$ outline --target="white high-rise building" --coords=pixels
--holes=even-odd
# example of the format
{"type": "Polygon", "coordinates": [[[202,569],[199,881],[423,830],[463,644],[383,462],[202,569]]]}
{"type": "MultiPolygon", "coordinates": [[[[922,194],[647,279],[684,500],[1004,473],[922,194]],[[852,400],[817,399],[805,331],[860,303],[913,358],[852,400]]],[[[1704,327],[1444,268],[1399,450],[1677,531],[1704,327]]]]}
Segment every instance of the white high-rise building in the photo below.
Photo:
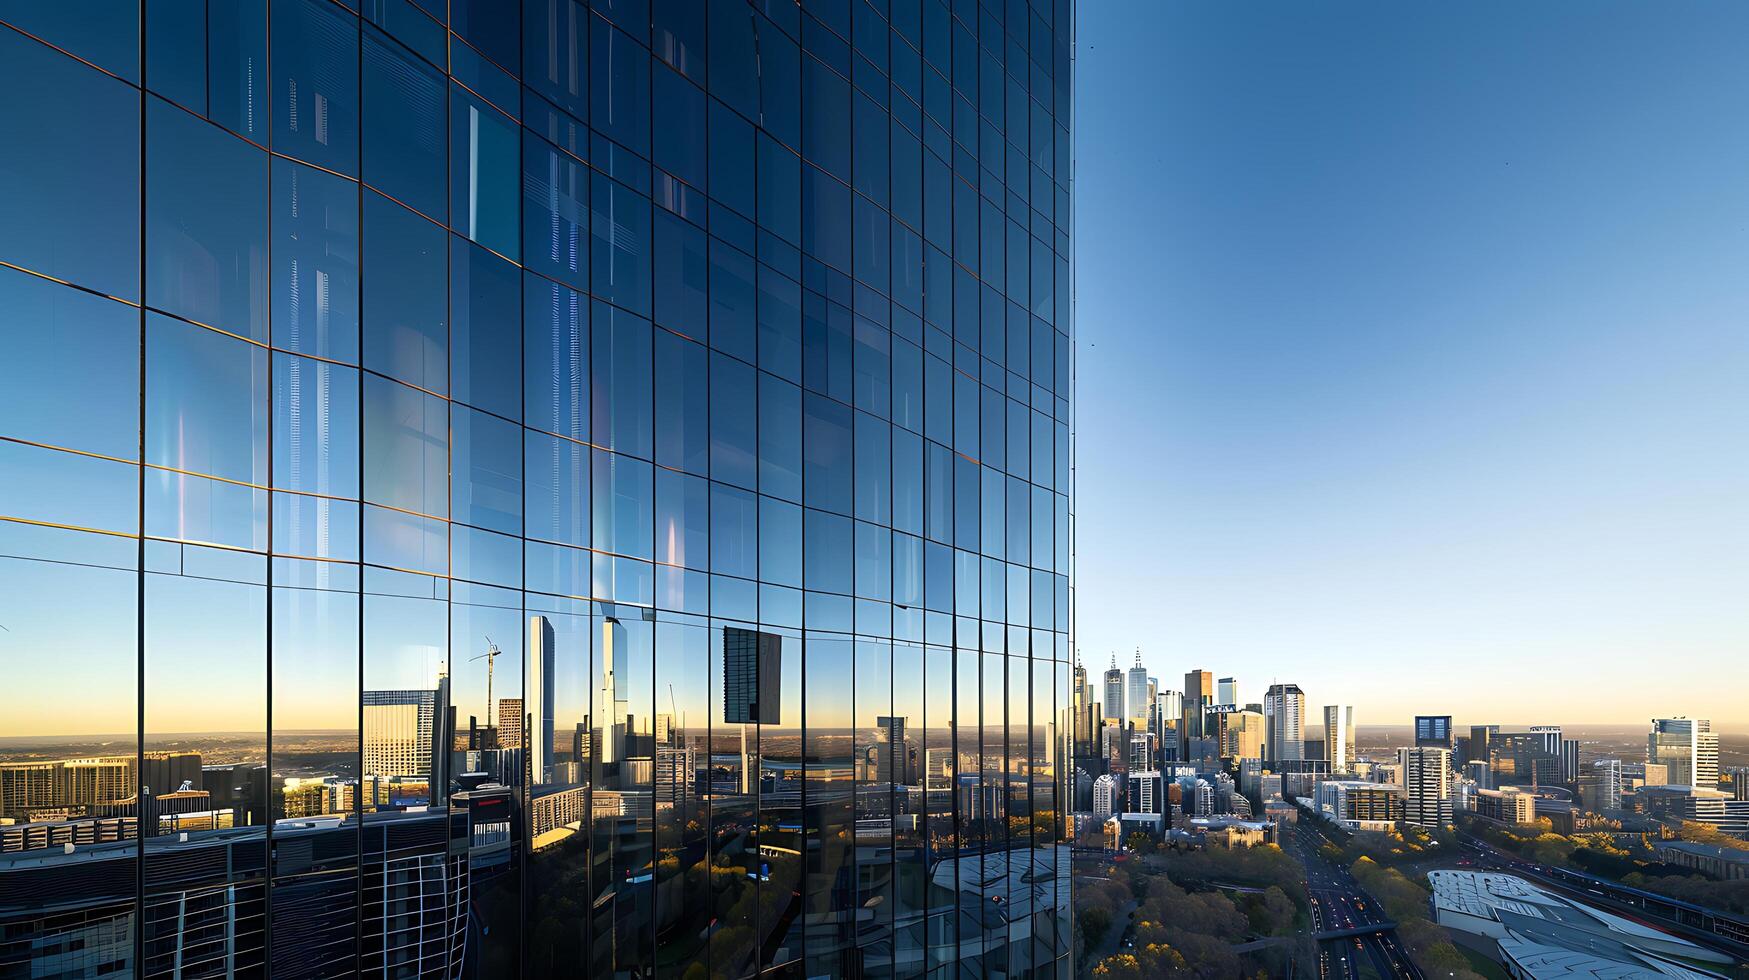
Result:
{"type": "Polygon", "coordinates": [[[1149,715],[1149,680],[1146,669],[1142,664],[1138,647],[1133,666],[1128,670],[1126,698],[1128,709],[1127,719],[1137,728],[1143,729],[1147,727],[1149,715]]]}
{"type": "Polygon", "coordinates": [[[1304,758],[1303,738],[1304,692],[1295,684],[1272,684],[1267,690],[1265,700],[1265,762],[1296,761],[1304,758]]]}
{"type": "Polygon", "coordinates": [[[1238,694],[1238,685],[1235,677],[1220,678],[1217,682],[1217,688],[1216,703],[1226,705],[1240,705],[1238,694]]]}
{"type": "Polygon", "coordinates": [[[600,651],[602,670],[599,697],[595,707],[602,736],[596,743],[602,763],[618,763],[626,757],[626,721],[629,708],[629,701],[619,679],[627,670],[626,658],[628,640],[625,627],[615,619],[607,618],[602,621],[602,647],[600,651]]]}
{"type": "Polygon", "coordinates": [[[1717,790],[1719,773],[1719,736],[1711,728],[1709,719],[1674,718],[1653,719],[1648,741],[1647,763],[1664,765],[1667,770],[1667,780],[1670,785],[1686,785],[1705,790],[1717,790]]]}
{"type": "Polygon", "coordinates": [[[1119,785],[1116,777],[1108,773],[1100,775],[1093,781],[1093,813],[1096,819],[1102,821],[1112,816],[1115,811],[1119,789],[1119,785]]]}
{"type": "Polygon", "coordinates": [[[1331,772],[1345,772],[1351,769],[1354,761],[1352,754],[1354,739],[1352,729],[1353,708],[1348,706],[1329,705],[1324,707],[1324,738],[1325,758],[1330,764],[1331,772]]]}
{"type": "Polygon", "coordinates": [[[1408,823],[1428,827],[1444,826],[1452,821],[1450,749],[1434,746],[1400,747],[1398,757],[1400,776],[1405,792],[1404,820],[1408,823]]]}
{"type": "Polygon", "coordinates": [[[529,618],[528,674],[526,680],[524,711],[528,719],[528,743],[530,780],[537,785],[552,782],[555,728],[554,716],[555,706],[554,678],[555,664],[555,632],[547,617],[536,615],[529,618]]]}

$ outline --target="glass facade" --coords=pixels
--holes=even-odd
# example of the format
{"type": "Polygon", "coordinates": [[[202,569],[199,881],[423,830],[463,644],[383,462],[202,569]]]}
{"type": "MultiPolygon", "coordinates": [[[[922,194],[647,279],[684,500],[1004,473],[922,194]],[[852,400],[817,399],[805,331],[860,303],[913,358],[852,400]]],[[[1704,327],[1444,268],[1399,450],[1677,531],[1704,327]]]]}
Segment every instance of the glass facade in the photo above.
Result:
{"type": "Polygon", "coordinates": [[[0,977],[1069,976],[1073,945],[1064,790],[1072,619],[1071,0],[0,0],[0,502],[0,977]]]}

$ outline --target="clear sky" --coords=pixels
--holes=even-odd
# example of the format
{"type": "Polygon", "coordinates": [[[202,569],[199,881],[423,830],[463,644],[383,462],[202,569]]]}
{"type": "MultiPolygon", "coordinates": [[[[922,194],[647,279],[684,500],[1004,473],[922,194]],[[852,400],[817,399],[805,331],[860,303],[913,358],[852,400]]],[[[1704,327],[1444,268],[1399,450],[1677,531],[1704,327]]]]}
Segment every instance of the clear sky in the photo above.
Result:
{"type": "Polygon", "coordinates": [[[1139,644],[1149,670],[1174,690],[1193,666],[1239,677],[1249,701],[1273,678],[1301,684],[1310,705],[1355,704],[1362,724],[1406,723],[1415,712],[1456,714],[1459,724],[1641,722],[1655,715],[1709,716],[1728,731],[1749,729],[1749,65],[1749,5],[1726,3],[1244,3],[1082,0],[1077,48],[1078,622],[1080,652],[1095,676],[1115,649],[1126,668],[1139,644]]]}

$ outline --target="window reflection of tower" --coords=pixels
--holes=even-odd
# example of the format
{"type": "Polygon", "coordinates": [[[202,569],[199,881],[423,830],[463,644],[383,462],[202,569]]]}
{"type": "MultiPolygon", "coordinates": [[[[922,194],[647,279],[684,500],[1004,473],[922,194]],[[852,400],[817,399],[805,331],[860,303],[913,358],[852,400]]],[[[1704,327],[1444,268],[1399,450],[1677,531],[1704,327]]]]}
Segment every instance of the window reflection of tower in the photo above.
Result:
{"type": "Polygon", "coordinates": [[[547,617],[536,615],[529,618],[529,642],[528,675],[525,683],[526,699],[524,710],[527,720],[527,740],[530,778],[535,785],[553,782],[553,757],[555,746],[555,704],[554,679],[556,642],[554,629],[547,617]]]}
{"type": "Polygon", "coordinates": [[[616,766],[626,758],[629,717],[629,703],[619,685],[626,672],[626,646],[628,641],[625,626],[613,618],[605,618],[602,627],[602,678],[600,692],[599,709],[604,720],[601,739],[597,747],[601,762],[605,765],[616,766]]]}

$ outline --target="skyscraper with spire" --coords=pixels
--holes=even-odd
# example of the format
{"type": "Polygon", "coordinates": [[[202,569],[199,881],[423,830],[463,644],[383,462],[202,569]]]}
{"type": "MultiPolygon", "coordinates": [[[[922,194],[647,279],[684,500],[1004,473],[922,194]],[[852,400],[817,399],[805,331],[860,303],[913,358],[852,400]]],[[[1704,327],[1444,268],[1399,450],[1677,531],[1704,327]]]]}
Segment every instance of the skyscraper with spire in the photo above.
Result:
{"type": "Polygon", "coordinates": [[[1150,699],[1149,694],[1149,681],[1146,668],[1142,664],[1138,646],[1133,665],[1127,672],[1127,684],[1126,699],[1128,708],[1127,719],[1136,729],[1147,729],[1150,699]]]}
{"type": "Polygon", "coordinates": [[[1105,672],[1103,693],[1104,703],[1104,715],[1107,723],[1121,723],[1125,717],[1124,709],[1123,673],[1116,665],[1114,652],[1112,656],[1110,668],[1105,672]]]}

